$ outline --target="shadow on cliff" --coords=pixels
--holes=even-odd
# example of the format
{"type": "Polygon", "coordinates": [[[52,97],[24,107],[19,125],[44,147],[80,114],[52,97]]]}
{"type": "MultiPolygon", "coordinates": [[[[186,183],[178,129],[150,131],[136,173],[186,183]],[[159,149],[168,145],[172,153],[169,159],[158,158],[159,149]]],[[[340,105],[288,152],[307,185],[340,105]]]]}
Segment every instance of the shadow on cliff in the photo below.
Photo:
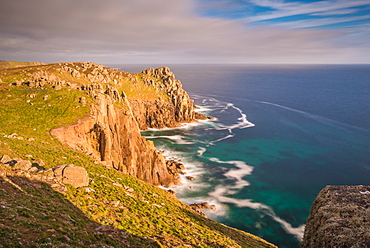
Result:
{"type": "Polygon", "coordinates": [[[0,241],[1,247],[100,247],[161,247],[157,241],[147,238],[132,235],[123,230],[109,226],[103,225],[91,220],[78,208],[66,199],[64,195],[56,191],[48,184],[41,181],[31,180],[22,176],[9,176],[7,177],[0,177],[0,241]]]}

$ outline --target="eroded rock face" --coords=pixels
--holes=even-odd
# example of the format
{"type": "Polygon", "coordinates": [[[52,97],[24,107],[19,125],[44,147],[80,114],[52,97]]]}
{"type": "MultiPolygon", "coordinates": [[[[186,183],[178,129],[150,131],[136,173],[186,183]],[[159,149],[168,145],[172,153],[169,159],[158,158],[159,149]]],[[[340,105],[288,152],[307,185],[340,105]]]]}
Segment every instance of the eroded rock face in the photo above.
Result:
{"type": "MultiPolygon", "coordinates": [[[[115,99],[109,95],[104,93],[99,92],[94,96],[96,103],[91,107],[91,112],[89,117],[79,120],[77,124],[66,127],[55,128],[50,133],[63,143],[69,146],[73,149],[91,156],[98,161],[104,161],[104,163],[112,166],[116,169],[125,173],[131,175],[155,185],[170,185],[176,182],[176,176],[169,173],[167,169],[164,157],[157,151],[152,142],[148,141],[141,136],[139,128],[136,121],[133,116],[129,103],[126,102],[124,107],[120,108],[114,105],[115,99]]],[[[116,91],[110,88],[111,93],[116,91]]]]}
{"type": "Polygon", "coordinates": [[[312,205],[310,214],[307,220],[304,236],[301,246],[303,248],[309,248],[326,247],[330,248],[339,247],[350,247],[363,248],[370,247],[370,186],[327,186],[319,193],[312,205]]]}

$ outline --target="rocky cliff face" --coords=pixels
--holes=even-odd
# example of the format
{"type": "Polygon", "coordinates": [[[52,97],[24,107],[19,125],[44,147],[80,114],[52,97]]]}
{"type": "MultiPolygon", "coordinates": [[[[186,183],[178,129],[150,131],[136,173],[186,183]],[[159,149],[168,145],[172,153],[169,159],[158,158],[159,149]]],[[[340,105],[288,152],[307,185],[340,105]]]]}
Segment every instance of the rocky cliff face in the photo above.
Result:
{"type": "Polygon", "coordinates": [[[352,247],[361,248],[370,247],[370,186],[327,186],[319,193],[312,205],[305,229],[304,238],[301,244],[301,248],[333,247],[352,247]]]}
{"type": "Polygon", "coordinates": [[[78,100],[84,105],[88,103],[87,98],[93,99],[89,116],[79,120],[76,124],[65,127],[54,128],[51,132],[59,141],[75,150],[93,157],[96,161],[143,180],[156,185],[166,185],[178,183],[178,173],[169,167],[164,158],[156,149],[153,144],[140,135],[140,129],[168,127],[174,127],[183,122],[190,122],[198,118],[204,118],[202,115],[195,113],[193,101],[183,89],[180,81],[176,80],[172,72],[166,67],[154,69],[149,69],[140,74],[133,74],[115,70],[91,63],[68,63],[64,64],[43,65],[39,68],[29,68],[25,70],[25,76],[22,80],[16,81],[12,84],[46,89],[52,87],[55,91],[66,87],[70,90],[78,90],[83,91],[88,95],[78,100]]]}
{"type": "Polygon", "coordinates": [[[128,104],[126,105],[127,109],[116,107],[111,96],[101,92],[94,95],[96,102],[92,107],[91,112],[89,117],[80,120],[77,124],[66,127],[55,128],[50,133],[63,143],[75,150],[92,156],[94,159],[125,173],[156,185],[164,185],[176,182],[176,175],[170,174],[166,167],[165,159],[156,149],[153,144],[140,135],[140,131],[128,104]]]}
{"type": "Polygon", "coordinates": [[[156,99],[147,100],[137,99],[130,100],[134,115],[139,125],[140,129],[144,130],[148,128],[152,128],[175,127],[182,123],[194,122],[197,119],[205,119],[206,117],[194,111],[195,107],[194,102],[183,88],[181,82],[175,78],[175,77],[168,67],[161,67],[156,69],[150,68],[142,72],[144,84],[152,88],[157,92],[166,96],[166,98],[159,97],[156,99]]]}

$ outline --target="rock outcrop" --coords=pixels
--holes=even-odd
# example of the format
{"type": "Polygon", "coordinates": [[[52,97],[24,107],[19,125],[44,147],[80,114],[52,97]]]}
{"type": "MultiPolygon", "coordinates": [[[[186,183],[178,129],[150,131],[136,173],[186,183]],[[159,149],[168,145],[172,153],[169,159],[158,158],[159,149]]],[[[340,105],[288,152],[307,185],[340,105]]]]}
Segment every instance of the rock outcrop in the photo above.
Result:
{"type": "Polygon", "coordinates": [[[139,128],[133,116],[129,103],[121,97],[117,90],[110,87],[105,91],[102,87],[94,85],[91,89],[95,103],[91,108],[90,116],[80,120],[76,124],[65,127],[60,127],[52,130],[50,133],[63,143],[75,150],[91,156],[95,159],[120,171],[156,185],[169,185],[177,182],[178,175],[171,174],[167,169],[165,159],[157,150],[152,143],[141,136],[139,128]],[[121,101],[122,107],[118,107],[114,104],[118,101],[121,101]]]}
{"type": "Polygon", "coordinates": [[[144,130],[148,128],[152,128],[175,127],[182,123],[186,123],[193,122],[197,119],[206,119],[206,117],[194,111],[195,109],[194,102],[183,88],[181,82],[175,78],[174,73],[167,67],[161,67],[156,69],[150,68],[143,71],[143,80],[145,85],[152,87],[157,92],[165,96],[166,98],[159,97],[156,99],[149,100],[145,99],[136,99],[130,100],[134,115],[139,125],[140,129],[144,130]]]}
{"type": "Polygon", "coordinates": [[[303,248],[310,248],[325,247],[329,248],[340,247],[350,247],[363,248],[370,247],[370,186],[327,186],[319,193],[312,205],[310,214],[307,220],[304,236],[301,246],[303,248]]]}
{"type": "Polygon", "coordinates": [[[24,160],[20,158],[11,158],[7,155],[3,155],[0,161],[0,165],[7,166],[4,168],[0,168],[0,176],[4,178],[8,175],[12,176],[16,175],[18,176],[20,175],[33,180],[37,180],[42,181],[48,183],[51,187],[60,192],[67,190],[65,184],[68,184],[76,188],[89,186],[89,177],[86,169],[80,166],[76,166],[72,164],[64,165],[58,165],[51,169],[45,169],[43,166],[46,164],[40,159],[33,159],[32,162],[29,160],[24,160]]]}

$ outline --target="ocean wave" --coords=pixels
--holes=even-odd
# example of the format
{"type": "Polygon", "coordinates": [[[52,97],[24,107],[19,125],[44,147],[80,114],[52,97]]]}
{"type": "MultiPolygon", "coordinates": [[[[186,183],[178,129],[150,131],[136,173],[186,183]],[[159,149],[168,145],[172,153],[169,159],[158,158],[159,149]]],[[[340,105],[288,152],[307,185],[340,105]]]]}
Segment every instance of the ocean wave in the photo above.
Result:
{"type": "Polygon", "coordinates": [[[160,136],[152,134],[153,135],[144,136],[145,138],[150,139],[168,139],[173,141],[177,144],[194,144],[194,141],[191,141],[184,139],[184,136],[178,135],[164,136],[160,136]]]}

